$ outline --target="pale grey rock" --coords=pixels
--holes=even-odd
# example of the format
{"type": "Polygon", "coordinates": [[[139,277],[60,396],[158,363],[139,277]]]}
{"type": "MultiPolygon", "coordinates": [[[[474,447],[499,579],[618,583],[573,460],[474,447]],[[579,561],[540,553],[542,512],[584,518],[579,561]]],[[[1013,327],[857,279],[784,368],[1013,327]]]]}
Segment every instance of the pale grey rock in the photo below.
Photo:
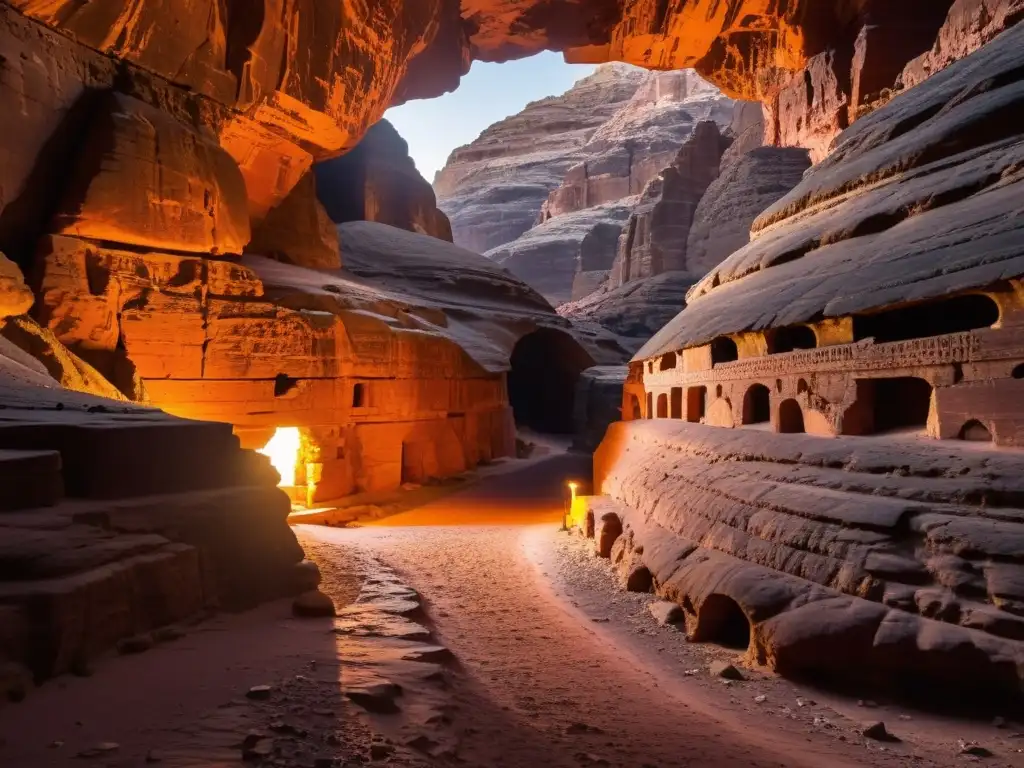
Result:
{"type": "Polygon", "coordinates": [[[583,299],[560,305],[558,313],[570,319],[578,327],[598,326],[615,335],[621,344],[631,349],[637,349],[685,306],[685,294],[698,278],[686,271],[672,271],[629,283],[614,289],[603,287],[583,299]]]}
{"type": "Polygon", "coordinates": [[[530,230],[512,242],[488,251],[485,255],[536,289],[555,306],[572,299],[574,282],[578,272],[607,271],[611,268],[616,246],[623,224],[628,220],[635,198],[627,198],[615,202],[571,212],[551,219],[530,230]]]}
{"type": "Polygon", "coordinates": [[[810,159],[806,150],[793,148],[759,147],[737,157],[731,157],[732,147],[724,155],[719,176],[708,187],[694,212],[686,247],[686,268],[694,275],[702,276],[749,242],[751,225],[760,213],[795,187],[810,166],[810,159]]]}
{"type": "Polygon", "coordinates": [[[433,182],[439,206],[450,218],[455,242],[463,247],[483,252],[513,240],[536,224],[542,205],[552,190],[559,186],[566,172],[581,159],[583,148],[596,130],[630,99],[648,76],[644,70],[622,64],[600,66],[591,76],[582,79],[563,95],[546,98],[530,104],[521,112],[489,127],[473,142],[454,151],[433,182]]]}
{"type": "Polygon", "coordinates": [[[585,451],[593,451],[603,438],[609,424],[622,418],[621,410],[622,400],[622,390],[628,371],[627,366],[594,366],[583,371],[577,383],[574,404],[574,431],[573,448],[585,451]]]}

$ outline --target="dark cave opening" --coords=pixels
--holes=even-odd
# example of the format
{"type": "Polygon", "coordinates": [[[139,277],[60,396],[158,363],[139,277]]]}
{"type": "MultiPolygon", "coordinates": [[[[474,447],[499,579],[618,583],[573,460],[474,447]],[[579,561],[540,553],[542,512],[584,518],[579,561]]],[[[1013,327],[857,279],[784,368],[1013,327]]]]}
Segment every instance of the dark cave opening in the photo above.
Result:
{"type": "Polygon", "coordinates": [[[971,294],[897,308],[870,314],[854,316],[854,341],[873,338],[877,344],[943,335],[990,327],[1000,319],[1000,307],[991,297],[980,294],[971,294]]]}
{"type": "Polygon", "coordinates": [[[746,650],[750,642],[750,624],[745,614],[735,600],[720,594],[712,594],[707,597],[700,606],[693,640],[699,642],[713,642],[729,648],[746,650]]]}
{"type": "Polygon", "coordinates": [[[573,417],[576,385],[582,371],[595,364],[589,354],[567,333],[547,328],[541,328],[522,337],[514,347],[511,357],[511,367],[507,378],[509,399],[517,426],[548,434],[568,434],[573,432],[573,417]]]}

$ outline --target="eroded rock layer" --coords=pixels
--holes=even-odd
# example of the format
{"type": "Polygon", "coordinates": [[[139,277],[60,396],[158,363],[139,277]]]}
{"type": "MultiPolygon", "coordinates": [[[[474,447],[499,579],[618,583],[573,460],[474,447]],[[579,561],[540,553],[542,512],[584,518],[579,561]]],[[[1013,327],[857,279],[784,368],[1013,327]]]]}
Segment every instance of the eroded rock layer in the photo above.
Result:
{"type": "MultiPolygon", "coordinates": [[[[314,162],[351,150],[392,103],[437,95],[455,87],[473,59],[500,61],[549,49],[564,50],[571,61],[619,61],[657,69],[694,68],[730,95],[766,103],[768,144],[808,146],[819,160],[837,133],[900,89],[978,47],[1021,18],[1020,0],[915,0],[897,5],[887,1],[767,4],[750,0],[686,0],[675,4],[642,0],[624,5],[603,0],[461,0],[336,5],[326,9],[291,0],[263,3],[257,13],[244,3],[95,2],[4,0],[1,24],[5,50],[47,49],[48,60],[12,55],[3,87],[31,101],[17,127],[17,153],[2,182],[4,205],[15,199],[42,205],[34,189],[21,199],[22,185],[38,164],[40,151],[66,116],[77,121],[75,104],[87,88],[116,87],[170,111],[195,114],[242,169],[253,224],[284,198],[314,162]]],[[[66,128],[56,149],[77,133],[66,128]]],[[[61,161],[53,156],[42,163],[58,169],[61,161]]],[[[18,218],[38,212],[20,210],[18,218]]]]}
{"type": "Polygon", "coordinates": [[[731,644],[784,674],[897,687],[911,693],[929,685],[1018,700],[1024,656],[1024,595],[1021,591],[1024,543],[1018,503],[1024,499],[1019,457],[917,441],[837,439],[716,428],[670,421],[633,421],[613,424],[595,457],[595,488],[605,495],[589,499],[588,511],[597,528],[609,534],[600,546],[626,577],[643,569],[659,594],[684,606],[690,639],[731,644]]]}
{"type": "Polygon", "coordinates": [[[193,620],[202,612],[219,608],[237,609],[313,587],[319,577],[313,564],[299,565],[303,554],[286,522],[291,506],[265,459],[241,448],[229,425],[182,420],[150,408],[69,391],[52,382],[30,380],[18,372],[19,362],[0,352],[0,400],[4,416],[0,431],[0,474],[3,484],[0,508],[0,662],[6,670],[0,691],[13,697],[23,696],[32,683],[68,671],[86,673],[93,659],[123,640],[152,645],[169,625],[193,620]]]}
{"type": "Polygon", "coordinates": [[[1018,25],[970,57],[954,64],[860,121],[843,134],[833,155],[813,168],[796,188],[762,214],[753,226],[753,240],[712,270],[688,295],[689,308],[664,328],[641,353],[645,358],[678,347],[705,343],[720,335],[752,331],[876,311],[890,305],[939,298],[955,292],[982,288],[1024,273],[1020,205],[1024,191],[1021,163],[1024,139],[1019,118],[1024,112],[1021,73],[1024,62],[1024,28],[1018,25]]]}

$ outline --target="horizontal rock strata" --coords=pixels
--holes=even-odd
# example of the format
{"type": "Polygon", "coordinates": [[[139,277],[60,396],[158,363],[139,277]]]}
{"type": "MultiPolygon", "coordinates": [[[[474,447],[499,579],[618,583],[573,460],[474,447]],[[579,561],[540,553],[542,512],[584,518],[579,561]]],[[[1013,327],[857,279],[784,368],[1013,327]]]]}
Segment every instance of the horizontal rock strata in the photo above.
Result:
{"type": "Polygon", "coordinates": [[[1020,503],[1024,498],[1017,457],[930,443],[783,435],[658,420],[613,424],[595,457],[595,488],[604,494],[589,503],[594,519],[616,516],[624,528],[609,552],[619,569],[647,568],[658,593],[685,608],[689,635],[696,640],[735,643],[783,674],[891,685],[913,692],[925,684],[1017,699],[1024,648],[1024,595],[1020,589],[1020,503]]]}

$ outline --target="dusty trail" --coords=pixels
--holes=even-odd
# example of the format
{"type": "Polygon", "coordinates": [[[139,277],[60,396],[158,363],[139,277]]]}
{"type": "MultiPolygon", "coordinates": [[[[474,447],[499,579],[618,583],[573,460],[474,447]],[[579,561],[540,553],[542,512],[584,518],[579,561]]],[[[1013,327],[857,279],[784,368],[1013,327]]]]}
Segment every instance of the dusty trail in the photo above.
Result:
{"type": "Polygon", "coordinates": [[[393,566],[424,596],[438,636],[458,657],[462,674],[454,689],[453,727],[460,731],[460,757],[471,765],[530,765],[510,754],[527,741],[544,752],[544,765],[679,766],[734,766],[831,768],[859,765],[927,765],[931,763],[892,752],[873,751],[765,718],[753,721],[702,696],[700,689],[641,662],[636,654],[555,593],[543,570],[543,543],[560,519],[565,478],[587,475],[587,467],[575,456],[557,456],[516,473],[489,478],[472,489],[358,530],[307,528],[302,533],[329,545],[333,542],[362,546],[393,566]],[[498,733],[488,728],[493,703],[510,719],[498,733]]]}

